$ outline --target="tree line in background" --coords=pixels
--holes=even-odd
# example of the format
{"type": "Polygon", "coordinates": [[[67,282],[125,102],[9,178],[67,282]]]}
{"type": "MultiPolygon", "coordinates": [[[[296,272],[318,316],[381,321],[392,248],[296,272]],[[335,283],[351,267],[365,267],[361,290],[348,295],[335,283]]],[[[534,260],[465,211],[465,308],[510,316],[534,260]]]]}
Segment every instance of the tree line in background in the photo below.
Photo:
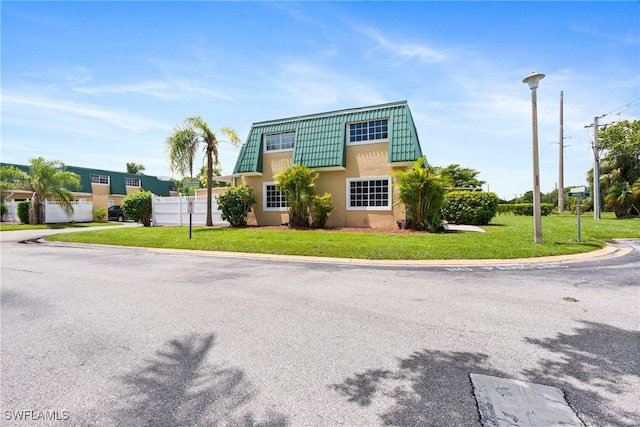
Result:
{"type": "MultiPolygon", "coordinates": [[[[622,121],[606,127],[599,132],[599,145],[601,150],[600,167],[600,195],[603,202],[603,210],[614,212],[617,218],[640,216],[640,121],[622,121]]],[[[533,203],[533,191],[528,191],[522,195],[510,200],[500,200],[506,204],[533,203]]],[[[550,192],[541,194],[541,203],[551,204],[557,207],[558,203],[558,188],[550,192]]],[[[564,200],[569,202],[568,207],[575,212],[576,199],[567,197],[571,187],[564,187],[564,200]]],[[[592,167],[586,174],[586,179],[592,195],[595,191],[593,185],[594,171],[592,167]]],[[[587,210],[593,210],[593,197],[582,198],[582,206],[587,210]]],[[[584,184],[571,186],[575,188],[584,184]]]]}

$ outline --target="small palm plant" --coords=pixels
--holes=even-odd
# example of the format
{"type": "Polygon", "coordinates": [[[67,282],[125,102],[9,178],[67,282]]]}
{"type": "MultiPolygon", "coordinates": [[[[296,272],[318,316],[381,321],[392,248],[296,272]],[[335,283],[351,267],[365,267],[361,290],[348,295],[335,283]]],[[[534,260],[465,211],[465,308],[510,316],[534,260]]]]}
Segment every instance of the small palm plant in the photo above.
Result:
{"type": "Polygon", "coordinates": [[[405,171],[397,171],[392,175],[398,179],[396,185],[399,190],[399,204],[405,204],[407,220],[407,228],[418,230],[438,231],[442,222],[439,212],[443,204],[447,183],[446,179],[439,175],[434,168],[425,166],[425,157],[420,157],[414,164],[412,169],[405,171]]]}
{"type": "Polygon", "coordinates": [[[617,217],[623,217],[627,216],[640,215],[640,188],[640,179],[638,179],[632,186],[625,182],[618,182],[609,187],[608,191],[605,197],[605,202],[614,208],[614,211],[617,217]]]}
{"type": "Polygon", "coordinates": [[[315,184],[318,174],[304,165],[297,164],[295,165],[289,165],[286,170],[278,174],[273,178],[277,181],[276,188],[284,193],[285,197],[289,204],[289,227],[309,227],[310,210],[315,192],[315,184]]]}
{"type": "Polygon", "coordinates": [[[45,199],[49,198],[53,198],[58,202],[65,213],[69,214],[73,213],[73,207],[72,203],[76,197],[69,188],[81,188],[79,175],[72,172],[67,171],[63,162],[54,160],[48,161],[41,157],[30,159],[28,178],[28,186],[33,192],[29,213],[29,224],[45,224],[45,218],[43,206],[45,199]]]}

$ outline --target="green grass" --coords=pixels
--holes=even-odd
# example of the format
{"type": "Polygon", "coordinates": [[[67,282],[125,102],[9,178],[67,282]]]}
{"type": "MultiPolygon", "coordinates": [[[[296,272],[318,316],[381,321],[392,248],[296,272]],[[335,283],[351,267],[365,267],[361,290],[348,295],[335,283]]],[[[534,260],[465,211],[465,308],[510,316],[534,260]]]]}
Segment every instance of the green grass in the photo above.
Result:
{"type": "Polygon", "coordinates": [[[444,233],[440,234],[418,233],[404,234],[369,232],[365,233],[314,230],[262,229],[258,227],[228,228],[194,227],[191,240],[188,227],[143,227],[107,230],[98,230],[49,236],[47,240],[71,242],[144,247],[256,253],[366,259],[415,260],[448,259],[505,259],[572,254],[586,252],[604,247],[606,240],[617,238],[640,238],[640,219],[618,220],[604,213],[602,220],[597,221],[587,215],[581,218],[581,242],[577,242],[576,216],[568,215],[543,217],[543,244],[533,244],[533,217],[521,217],[506,215],[496,217],[491,225],[484,227],[487,233],[444,233]]]}
{"type": "Polygon", "coordinates": [[[53,229],[76,228],[94,227],[98,226],[121,225],[120,223],[96,222],[91,222],[87,223],[72,223],[50,224],[41,224],[37,225],[23,224],[14,224],[0,223],[0,231],[34,230],[35,229],[53,229]]]}

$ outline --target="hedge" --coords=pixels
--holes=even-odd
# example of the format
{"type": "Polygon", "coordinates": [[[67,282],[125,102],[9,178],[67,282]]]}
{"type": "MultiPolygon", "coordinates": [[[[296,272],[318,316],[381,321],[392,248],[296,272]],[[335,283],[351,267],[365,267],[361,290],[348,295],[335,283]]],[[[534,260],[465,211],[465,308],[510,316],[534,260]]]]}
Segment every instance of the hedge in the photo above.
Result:
{"type": "Polygon", "coordinates": [[[29,214],[30,202],[28,201],[21,201],[17,203],[17,215],[22,224],[29,224],[29,214]]]}
{"type": "MultiPolygon", "coordinates": [[[[533,203],[521,203],[519,204],[500,204],[498,207],[498,213],[512,213],[518,216],[533,216],[533,203]]],[[[555,209],[555,205],[548,203],[541,203],[541,215],[546,216],[550,215],[555,209]]]]}
{"type": "Polygon", "coordinates": [[[498,209],[499,199],[495,193],[489,192],[467,191],[452,191],[444,195],[444,203],[441,212],[442,218],[448,222],[459,224],[476,225],[487,225],[496,214],[498,209]]]}

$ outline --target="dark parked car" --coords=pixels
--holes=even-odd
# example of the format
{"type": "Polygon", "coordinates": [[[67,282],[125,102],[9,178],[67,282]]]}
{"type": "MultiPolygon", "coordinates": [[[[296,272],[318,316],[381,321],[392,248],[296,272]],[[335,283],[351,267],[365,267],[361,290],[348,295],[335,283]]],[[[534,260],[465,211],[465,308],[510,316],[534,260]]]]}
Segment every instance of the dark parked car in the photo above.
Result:
{"type": "Polygon", "coordinates": [[[108,220],[117,220],[118,222],[122,222],[126,220],[127,219],[124,214],[121,208],[121,206],[112,206],[108,208],[108,220]]]}

